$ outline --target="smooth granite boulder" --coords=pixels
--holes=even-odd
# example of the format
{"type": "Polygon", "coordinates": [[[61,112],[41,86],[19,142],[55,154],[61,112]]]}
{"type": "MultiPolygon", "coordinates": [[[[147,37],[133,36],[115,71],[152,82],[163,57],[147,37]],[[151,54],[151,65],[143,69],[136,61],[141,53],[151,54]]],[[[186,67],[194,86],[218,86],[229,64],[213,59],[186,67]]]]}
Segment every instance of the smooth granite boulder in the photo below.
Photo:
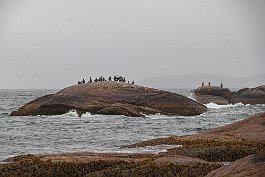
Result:
{"type": "Polygon", "coordinates": [[[122,115],[135,117],[144,116],[144,114],[152,114],[159,113],[169,115],[176,115],[189,116],[198,115],[207,111],[207,108],[203,105],[197,102],[178,94],[156,89],[139,86],[122,82],[108,81],[103,82],[98,82],[81,84],[68,87],[54,94],[44,96],[36,99],[24,105],[16,111],[14,111],[10,114],[13,116],[42,115],[58,115],[63,114],[75,109],[80,116],[87,111],[93,114],[118,115],[122,115]]]}

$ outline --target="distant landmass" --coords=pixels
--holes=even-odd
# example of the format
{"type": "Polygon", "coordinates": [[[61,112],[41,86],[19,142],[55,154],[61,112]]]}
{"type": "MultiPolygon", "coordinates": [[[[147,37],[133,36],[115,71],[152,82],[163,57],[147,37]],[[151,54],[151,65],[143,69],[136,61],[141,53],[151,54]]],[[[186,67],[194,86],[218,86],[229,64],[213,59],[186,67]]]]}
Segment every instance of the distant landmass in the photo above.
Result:
{"type": "Polygon", "coordinates": [[[139,81],[139,84],[151,87],[158,88],[196,88],[201,85],[202,81],[203,82],[207,85],[210,80],[212,86],[213,85],[219,85],[223,82],[224,87],[231,88],[232,88],[255,87],[260,85],[264,85],[265,83],[265,73],[263,74],[244,77],[239,77],[235,78],[222,75],[212,74],[196,73],[198,74],[177,75],[161,76],[150,78],[149,78],[139,81]]]}

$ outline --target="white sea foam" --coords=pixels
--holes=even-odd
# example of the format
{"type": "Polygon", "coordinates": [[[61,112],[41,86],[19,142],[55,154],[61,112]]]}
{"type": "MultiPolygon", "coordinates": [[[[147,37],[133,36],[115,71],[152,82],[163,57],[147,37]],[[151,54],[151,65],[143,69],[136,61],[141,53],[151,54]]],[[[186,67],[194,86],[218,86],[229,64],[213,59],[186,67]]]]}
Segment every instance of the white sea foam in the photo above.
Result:
{"type": "Polygon", "coordinates": [[[61,118],[63,115],[63,117],[67,116],[68,117],[78,117],[78,115],[76,111],[77,110],[70,110],[69,112],[61,115],[61,118]]]}
{"type": "Polygon", "coordinates": [[[193,100],[196,101],[197,101],[195,97],[195,94],[192,92],[190,92],[188,96],[188,98],[193,100]]]}
{"type": "Polygon", "coordinates": [[[161,144],[163,145],[148,146],[144,147],[130,148],[124,148],[113,150],[94,151],[92,152],[99,153],[97,152],[103,153],[101,152],[108,153],[148,153],[157,154],[163,152],[167,152],[167,149],[175,148],[183,146],[181,145],[173,145],[161,144]]]}
{"type": "Polygon", "coordinates": [[[154,114],[144,114],[146,118],[148,118],[156,120],[163,119],[173,118],[176,116],[171,116],[158,113],[154,114]]]}
{"type": "Polygon", "coordinates": [[[211,102],[212,103],[205,104],[206,107],[210,109],[214,109],[227,108],[236,107],[240,106],[244,106],[245,105],[241,103],[231,104],[223,105],[219,105],[215,103],[211,102]]]}
{"type": "Polygon", "coordinates": [[[92,116],[91,113],[87,112],[86,113],[81,115],[82,118],[87,118],[92,116]]]}

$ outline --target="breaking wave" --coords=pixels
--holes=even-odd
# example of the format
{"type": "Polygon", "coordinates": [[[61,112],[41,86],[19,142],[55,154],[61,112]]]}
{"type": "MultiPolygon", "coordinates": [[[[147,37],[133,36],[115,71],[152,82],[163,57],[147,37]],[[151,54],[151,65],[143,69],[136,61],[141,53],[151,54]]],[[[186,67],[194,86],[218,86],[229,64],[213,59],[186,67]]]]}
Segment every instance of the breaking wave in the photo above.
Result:
{"type": "Polygon", "coordinates": [[[167,152],[167,149],[175,148],[183,146],[181,145],[176,145],[160,144],[162,145],[148,146],[144,147],[128,148],[122,148],[115,150],[108,150],[98,151],[94,151],[92,152],[99,153],[103,153],[101,152],[108,153],[148,153],[157,154],[163,152],[167,152]]]}
{"type": "MultiPolygon", "coordinates": [[[[78,116],[77,112],[75,111],[77,110],[70,110],[69,112],[64,114],[60,115],[60,117],[64,117],[77,118],[78,116]]],[[[91,117],[91,114],[89,112],[85,112],[87,113],[81,115],[82,118],[86,118],[91,117]]]]}
{"type": "Polygon", "coordinates": [[[241,103],[231,104],[223,105],[219,105],[215,103],[211,102],[212,103],[205,104],[206,107],[210,109],[214,109],[227,108],[237,107],[244,106],[248,106],[250,105],[245,105],[241,103]]]}

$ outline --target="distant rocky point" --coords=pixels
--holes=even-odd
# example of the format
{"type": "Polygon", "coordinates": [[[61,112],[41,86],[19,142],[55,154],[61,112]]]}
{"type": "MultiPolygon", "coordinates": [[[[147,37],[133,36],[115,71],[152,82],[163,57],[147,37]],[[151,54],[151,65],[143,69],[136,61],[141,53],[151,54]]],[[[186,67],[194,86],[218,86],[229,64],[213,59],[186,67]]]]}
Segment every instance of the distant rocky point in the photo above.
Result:
{"type": "Polygon", "coordinates": [[[204,104],[210,103],[211,102],[222,105],[227,104],[234,104],[238,103],[249,104],[265,104],[265,85],[253,88],[245,88],[241,89],[236,92],[232,92],[227,88],[222,88],[218,86],[212,86],[206,85],[208,86],[202,86],[198,88],[193,90],[192,92],[194,92],[196,100],[204,104]]]}
{"type": "Polygon", "coordinates": [[[68,87],[54,94],[44,96],[36,99],[26,104],[17,110],[11,113],[12,116],[44,115],[58,115],[66,113],[74,109],[80,116],[84,113],[88,112],[92,114],[117,115],[122,115],[134,117],[142,117],[146,114],[154,114],[159,113],[169,115],[176,115],[189,116],[198,115],[207,111],[207,108],[203,105],[197,102],[178,94],[131,84],[122,82],[110,81],[103,82],[97,82],[80,84],[68,87]]]}

